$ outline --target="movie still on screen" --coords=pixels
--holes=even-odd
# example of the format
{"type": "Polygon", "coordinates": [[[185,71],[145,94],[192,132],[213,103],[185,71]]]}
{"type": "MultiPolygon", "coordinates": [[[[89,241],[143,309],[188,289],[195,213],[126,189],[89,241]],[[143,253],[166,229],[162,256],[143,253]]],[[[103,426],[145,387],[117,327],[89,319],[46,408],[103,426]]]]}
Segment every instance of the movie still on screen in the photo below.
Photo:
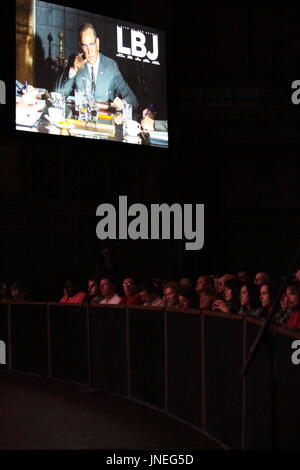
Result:
{"type": "MultiPolygon", "coordinates": [[[[17,35],[16,46],[16,129],[25,131],[97,139],[105,139],[128,143],[168,147],[167,91],[166,82],[165,32],[160,30],[85,11],[37,0],[33,8],[24,18],[26,23],[23,28],[33,28],[35,33],[31,44],[24,45],[23,38],[17,35]]],[[[20,14],[23,4],[18,2],[16,14],[20,14]]]]}

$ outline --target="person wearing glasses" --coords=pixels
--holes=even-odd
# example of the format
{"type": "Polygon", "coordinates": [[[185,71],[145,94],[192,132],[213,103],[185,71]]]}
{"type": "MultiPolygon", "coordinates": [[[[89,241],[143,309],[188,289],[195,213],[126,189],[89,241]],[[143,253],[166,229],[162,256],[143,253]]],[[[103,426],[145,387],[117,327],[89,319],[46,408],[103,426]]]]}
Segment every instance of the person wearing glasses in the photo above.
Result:
{"type": "Polygon", "coordinates": [[[122,300],[121,304],[132,305],[141,305],[143,304],[143,300],[139,292],[137,281],[134,277],[130,276],[123,278],[123,283],[122,283],[124,294],[125,294],[122,300]]]}
{"type": "Polygon", "coordinates": [[[79,29],[79,44],[82,52],[76,54],[71,60],[70,66],[59,78],[56,87],[56,91],[62,93],[66,96],[70,95],[73,89],[79,90],[84,92],[88,85],[96,101],[110,103],[117,109],[123,109],[125,102],[132,105],[133,109],[137,108],[138,102],[134,94],[124,79],[118,67],[116,61],[104,55],[100,52],[100,40],[93,25],[89,23],[83,23],[79,29]]]}

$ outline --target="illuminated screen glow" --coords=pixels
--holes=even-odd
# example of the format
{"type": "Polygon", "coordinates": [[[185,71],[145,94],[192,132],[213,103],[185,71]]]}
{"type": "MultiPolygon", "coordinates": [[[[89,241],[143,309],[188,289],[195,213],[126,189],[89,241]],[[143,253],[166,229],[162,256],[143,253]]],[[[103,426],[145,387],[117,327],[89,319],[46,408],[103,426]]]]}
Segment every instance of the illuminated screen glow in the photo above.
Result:
{"type": "Polygon", "coordinates": [[[32,41],[25,45],[17,34],[16,47],[16,129],[31,132],[116,141],[127,143],[157,146],[167,148],[169,139],[168,132],[165,43],[165,32],[160,30],[135,24],[96,14],[37,0],[34,4],[35,11],[28,15],[28,30],[33,29],[32,41]]]}

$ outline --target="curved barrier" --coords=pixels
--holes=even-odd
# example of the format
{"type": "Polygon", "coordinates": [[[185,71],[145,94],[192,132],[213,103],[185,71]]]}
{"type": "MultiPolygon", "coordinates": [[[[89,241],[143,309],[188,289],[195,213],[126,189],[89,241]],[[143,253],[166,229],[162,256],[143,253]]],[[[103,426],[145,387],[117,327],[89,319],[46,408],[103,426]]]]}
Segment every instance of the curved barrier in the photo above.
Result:
{"type": "Polygon", "coordinates": [[[7,363],[0,366],[9,370],[36,374],[79,383],[124,397],[154,407],[187,423],[208,434],[231,449],[282,448],[300,448],[298,425],[300,414],[300,403],[298,397],[300,382],[300,367],[292,363],[292,344],[295,338],[300,338],[300,332],[273,326],[267,333],[246,377],[242,378],[241,370],[262,324],[261,320],[214,312],[190,310],[184,311],[143,307],[70,305],[55,303],[12,303],[0,305],[0,339],[7,344],[7,363]]]}

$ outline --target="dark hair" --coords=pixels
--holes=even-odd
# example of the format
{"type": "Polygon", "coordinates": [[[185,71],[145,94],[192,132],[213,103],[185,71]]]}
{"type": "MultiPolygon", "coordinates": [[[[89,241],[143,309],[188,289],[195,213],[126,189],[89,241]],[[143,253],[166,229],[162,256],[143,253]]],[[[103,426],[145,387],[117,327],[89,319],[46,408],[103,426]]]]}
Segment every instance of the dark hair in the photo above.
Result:
{"type": "Polygon", "coordinates": [[[170,288],[176,291],[177,295],[178,295],[179,290],[179,286],[177,282],[175,281],[171,281],[173,282],[167,282],[167,283],[163,285],[163,292],[166,288],[170,288]]]}
{"type": "Polygon", "coordinates": [[[240,279],[238,278],[232,278],[224,282],[224,287],[231,290],[232,292],[232,298],[231,303],[229,309],[230,309],[230,313],[238,313],[238,310],[239,312],[241,306],[240,301],[240,295],[241,287],[246,284],[240,279]]]}
{"type": "MultiPolygon", "coordinates": [[[[257,309],[261,306],[260,299],[260,287],[257,285],[253,283],[247,283],[243,282],[241,288],[245,286],[246,286],[249,296],[249,301],[250,309],[257,309]]],[[[243,309],[244,311],[244,307],[243,305],[243,309]]]]}
{"type": "Polygon", "coordinates": [[[132,279],[137,286],[139,285],[139,280],[136,276],[131,273],[127,273],[127,274],[122,276],[122,282],[126,279],[132,279]]]}
{"type": "Polygon", "coordinates": [[[116,286],[117,282],[116,281],[112,276],[108,275],[103,275],[99,277],[98,283],[99,283],[104,279],[108,280],[110,283],[116,286]]]}
{"type": "Polygon", "coordinates": [[[145,280],[147,281],[142,281],[140,285],[140,289],[141,291],[145,290],[146,291],[150,294],[157,294],[158,296],[159,292],[158,289],[151,280],[145,280]]]}
{"type": "Polygon", "coordinates": [[[97,37],[98,37],[97,32],[94,26],[90,23],[83,23],[79,28],[78,32],[78,36],[79,42],[80,43],[81,34],[87,30],[90,29],[93,31],[95,37],[95,41],[97,37]]]}
{"type": "Polygon", "coordinates": [[[198,308],[197,295],[196,297],[195,292],[188,287],[184,286],[179,286],[178,292],[178,296],[179,295],[189,300],[190,304],[190,308],[198,308]]]}
{"type": "Polygon", "coordinates": [[[292,280],[287,283],[286,288],[285,290],[290,287],[291,288],[296,289],[300,295],[300,281],[294,280],[292,280]]]}

